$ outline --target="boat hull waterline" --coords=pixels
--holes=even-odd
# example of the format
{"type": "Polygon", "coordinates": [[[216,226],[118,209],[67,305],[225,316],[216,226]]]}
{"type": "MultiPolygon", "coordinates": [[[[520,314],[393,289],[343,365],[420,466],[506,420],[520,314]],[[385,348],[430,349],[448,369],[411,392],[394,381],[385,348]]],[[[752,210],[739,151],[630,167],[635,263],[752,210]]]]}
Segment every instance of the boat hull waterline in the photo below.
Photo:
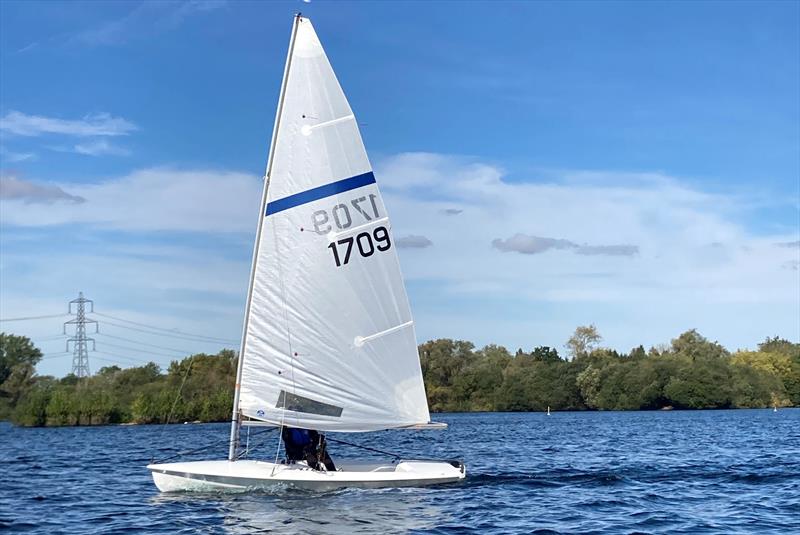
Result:
{"type": "Polygon", "coordinates": [[[456,482],[466,477],[464,464],[459,462],[401,460],[393,463],[351,462],[343,461],[337,471],[324,471],[314,470],[302,464],[280,464],[251,460],[228,461],[220,460],[154,464],[148,465],[157,488],[163,492],[177,492],[238,491],[268,489],[278,486],[322,491],[348,487],[363,488],[414,487],[456,482]]]}

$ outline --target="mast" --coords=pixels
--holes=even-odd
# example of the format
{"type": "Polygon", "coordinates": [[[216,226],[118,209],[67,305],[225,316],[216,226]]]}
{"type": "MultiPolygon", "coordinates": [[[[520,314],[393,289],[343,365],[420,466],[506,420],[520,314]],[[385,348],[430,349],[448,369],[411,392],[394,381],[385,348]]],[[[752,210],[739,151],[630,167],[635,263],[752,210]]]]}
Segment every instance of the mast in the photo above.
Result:
{"type": "Polygon", "coordinates": [[[300,13],[295,15],[281,87],[268,157],[258,221],[257,232],[255,240],[243,326],[242,337],[237,367],[232,416],[228,460],[235,461],[239,442],[239,405],[243,365],[253,289],[265,212],[270,179],[272,169],[274,152],[283,109],[284,100],[297,31],[302,18],[300,13]]]}

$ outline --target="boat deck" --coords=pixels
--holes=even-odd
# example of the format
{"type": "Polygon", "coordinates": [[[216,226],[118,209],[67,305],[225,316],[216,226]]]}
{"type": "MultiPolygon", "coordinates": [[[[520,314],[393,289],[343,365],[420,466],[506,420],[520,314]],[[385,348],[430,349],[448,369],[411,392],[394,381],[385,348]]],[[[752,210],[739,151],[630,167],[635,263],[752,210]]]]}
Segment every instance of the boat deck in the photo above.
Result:
{"type": "Polygon", "coordinates": [[[343,459],[337,463],[337,471],[320,471],[309,468],[305,463],[283,464],[252,460],[243,460],[232,462],[225,460],[156,464],[148,465],[157,487],[163,492],[184,491],[247,490],[282,486],[320,490],[328,490],[344,487],[387,487],[432,485],[457,481],[465,477],[464,464],[455,465],[445,461],[424,461],[404,460],[387,463],[343,459]]]}

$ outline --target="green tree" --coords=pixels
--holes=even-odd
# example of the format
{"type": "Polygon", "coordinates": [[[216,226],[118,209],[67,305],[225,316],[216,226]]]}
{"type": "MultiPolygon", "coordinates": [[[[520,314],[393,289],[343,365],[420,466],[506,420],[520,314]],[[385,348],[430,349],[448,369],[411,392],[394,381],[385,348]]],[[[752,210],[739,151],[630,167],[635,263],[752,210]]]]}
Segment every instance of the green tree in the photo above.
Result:
{"type": "Polygon", "coordinates": [[[6,418],[13,412],[15,407],[26,391],[32,387],[36,364],[40,361],[42,354],[40,350],[34,346],[29,338],[1,332],[0,337],[0,419],[6,418]]]}
{"type": "Polygon", "coordinates": [[[685,356],[694,360],[698,358],[724,358],[729,356],[729,352],[717,342],[711,342],[696,331],[696,329],[692,329],[683,333],[679,336],[671,341],[671,353],[685,356]]]}
{"type": "Polygon", "coordinates": [[[47,410],[50,400],[52,385],[47,385],[40,383],[30,390],[15,408],[14,413],[14,420],[17,424],[27,426],[43,426],[47,424],[47,410]]]}
{"type": "Polygon", "coordinates": [[[496,404],[497,410],[504,411],[527,411],[532,410],[533,403],[529,396],[532,391],[530,387],[530,376],[525,367],[517,366],[509,366],[505,371],[503,381],[496,397],[496,404]]]}
{"type": "Polygon", "coordinates": [[[474,352],[474,345],[468,342],[445,339],[439,339],[422,344],[419,348],[420,361],[427,393],[431,396],[431,410],[438,411],[458,410],[460,402],[453,390],[453,383],[456,377],[475,363],[477,358],[474,352]]]}
{"type": "Polygon", "coordinates": [[[762,388],[758,394],[753,393],[742,399],[753,399],[753,404],[740,406],[790,406],[796,393],[795,388],[800,379],[800,375],[791,355],[791,346],[781,346],[774,343],[768,344],[761,344],[760,347],[768,347],[771,351],[761,350],[757,351],[737,351],[731,358],[731,362],[740,374],[747,377],[740,380],[743,394],[758,385],[762,388]],[[754,374],[747,370],[753,370],[754,374]]]}
{"type": "Polygon", "coordinates": [[[78,413],[75,406],[75,400],[73,395],[74,389],[64,385],[59,385],[52,390],[46,409],[48,425],[55,425],[59,426],[66,425],[75,425],[78,419],[75,417],[78,413]]]}
{"type": "Polygon", "coordinates": [[[570,357],[574,359],[587,355],[598,346],[602,339],[595,326],[592,324],[588,326],[581,326],[577,327],[573,334],[567,342],[565,346],[570,357]]]}
{"type": "MultiPolygon", "coordinates": [[[[626,354],[598,346],[601,339],[594,326],[578,328],[568,344],[571,360],[562,360],[555,349],[540,345],[527,354],[520,349],[512,356],[505,347],[491,344],[478,350],[468,341],[443,339],[427,342],[419,347],[420,361],[431,411],[544,411],[549,407],[554,410],[616,410],[659,409],[669,405],[682,409],[701,409],[782,405],[800,405],[800,345],[778,338],[769,338],[755,351],[738,351],[732,356],[724,347],[703,337],[695,330],[686,331],[667,344],[646,350],[640,345],[626,354]]],[[[35,375],[36,352],[21,337],[12,344],[2,339],[12,358],[4,360],[8,372],[0,388],[0,397],[16,423],[23,425],[92,425],[122,422],[155,423],[201,420],[220,421],[229,419],[237,361],[236,352],[226,349],[215,355],[197,354],[172,362],[164,373],[156,363],[124,369],[114,365],[102,368],[93,376],[79,381],[73,374],[59,380],[35,375]],[[27,360],[13,355],[28,354],[27,360]]]]}
{"type": "Polygon", "coordinates": [[[557,351],[555,348],[551,348],[547,346],[539,346],[534,348],[530,355],[530,356],[534,361],[543,362],[557,362],[561,361],[557,351]]]}
{"type": "Polygon", "coordinates": [[[679,368],[675,376],[670,379],[664,390],[665,395],[674,407],[690,409],[719,409],[731,407],[733,402],[732,373],[727,361],[722,359],[714,358],[704,358],[693,361],[691,365],[685,365],[679,368]]]}
{"type": "Polygon", "coordinates": [[[772,338],[766,338],[766,340],[758,345],[759,351],[786,355],[790,357],[796,356],[800,356],[800,343],[794,343],[776,336],[772,338]]]}
{"type": "Polygon", "coordinates": [[[474,357],[453,380],[450,399],[451,406],[449,410],[472,411],[489,411],[494,409],[496,392],[503,382],[503,369],[512,358],[505,347],[490,345],[475,353],[474,357]]]}
{"type": "Polygon", "coordinates": [[[30,339],[26,337],[9,334],[2,332],[0,335],[0,385],[11,375],[12,371],[16,366],[23,365],[35,366],[40,361],[42,354],[40,350],[34,346],[30,339]]]}
{"type": "Polygon", "coordinates": [[[639,345],[638,347],[634,348],[630,351],[629,356],[632,359],[641,359],[646,358],[647,354],[643,346],[639,345]]]}
{"type": "Polygon", "coordinates": [[[590,365],[577,375],[576,381],[582,398],[587,407],[592,408],[600,408],[599,403],[600,402],[599,395],[601,387],[602,374],[600,368],[590,365]]]}
{"type": "Polygon", "coordinates": [[[11,367],[11,372],[0,386],[0,394],[7,407],[6,411],[13,409],[28,390],[30,390],[34,384],[35,367],[27,363],[21,363],[11,367]]]}

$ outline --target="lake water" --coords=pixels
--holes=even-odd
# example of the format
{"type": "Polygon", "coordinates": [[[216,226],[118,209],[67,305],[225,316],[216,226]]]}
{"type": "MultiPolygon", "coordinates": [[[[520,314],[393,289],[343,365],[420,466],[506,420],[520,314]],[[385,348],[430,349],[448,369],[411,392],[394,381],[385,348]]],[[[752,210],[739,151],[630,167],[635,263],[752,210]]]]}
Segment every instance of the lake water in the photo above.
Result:
{"type": "MultiPolygon", "coordinates": [[[[47,533],[256,533],[385,533],[390,532],[495,533],[800,533],[800,408],[775,412],[764,410],[690,412],[564,413],[488,413],[435,415],[435,420],[450,423],[448,431],[398,431],[334,437],[421,457],[461,458],[467,462],[467,481],[455,485],[420,489],[344,490],[322,493],[283,489],[271,493],[160,495],[144,467],[152,458],[216,443],[210,451],[192,458],[224,458],[228,428],[226,424],[23,429],[0,423],[0,529],[47,533]]],[[[269,442],[253,455],[267,459],[274,455],[277,437],[272,432],[250,440],[269,442]]],[[[348,446],[331,444],[334,459],[360,454],[348,446]]]]}

